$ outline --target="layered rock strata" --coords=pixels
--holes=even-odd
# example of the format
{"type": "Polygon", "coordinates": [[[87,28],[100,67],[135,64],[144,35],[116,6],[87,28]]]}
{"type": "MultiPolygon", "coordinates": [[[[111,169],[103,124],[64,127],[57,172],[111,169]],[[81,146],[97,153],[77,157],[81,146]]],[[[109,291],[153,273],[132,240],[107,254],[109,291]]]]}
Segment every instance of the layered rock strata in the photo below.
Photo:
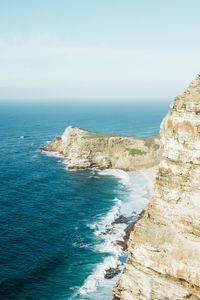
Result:
{"type": "Polygon", "coordinates": [[[99,134],[84,130],[77,127],[68,126],[62,136],[57,137],[47,145],[44,147],[37,150],[42,151],[55,151],[68,158],[68,169],[77,169],[95,167],[102,169],[109,168],[114,168],[126,170],[131,170],[151,167],[157,165],[160,161],[162,150],[162,144],[159,137],[149,137],[137,138],[116,134],[99,134]]]}
{"type": "Polygon", "coordinates": [[[161,137],[164,147],[163,157],[158,168],[153,195],[146,209],[143,217],[138,221],[130,235],[128,244],[129,258],[125,265],[125,270],[113,291],[114,291],[114,299],[121,299],[128,300],[143,299],[141,300],[151,299],[155,300],[160,299],[178,300],[183,299],[200,299],[200,74],[194,79],[184,93],[174,99],[171,105],[172,110],[167,115],[164,119],[161,125],[161,137]]]}

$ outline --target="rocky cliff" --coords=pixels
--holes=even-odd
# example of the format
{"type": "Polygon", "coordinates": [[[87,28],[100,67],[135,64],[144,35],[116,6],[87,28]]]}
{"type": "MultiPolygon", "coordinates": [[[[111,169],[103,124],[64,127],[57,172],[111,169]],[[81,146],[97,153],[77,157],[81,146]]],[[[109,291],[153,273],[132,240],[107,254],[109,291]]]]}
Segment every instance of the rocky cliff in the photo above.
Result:
{"type": "Polygon", "coordinates": [[[44,147],[37,150],[42,151],[55,151],[68,158],[68,169],[75,169],[95,167],[102,169],[109,168],[114,168],[126,170],[131,170],[151,167],[158,164],[160,160],[162,152],[162,144],[159,137],[149,137],[137,138],[116,134],[98,134],[76,127],[68,126],[62,136],[58,136],[47,145],[44,147]]]}
{"type": "Polygon", "coordinates": [[[200,74],[194,79],[184,93],[174,99],[171,105],[172,110],[167,115],[164,119],[161,125],[161,137],[164,147],[164,153],[158,169],[153,195],[146,209],[143,217],[136,223],[134,231],[132,231],[128,244],[129,258],[125,265],[125,271],[114,289],[114,299],[124,299],[128,300],[139,299],[168,299],[172,300],[189,299],[200,299],[200,74]]]}

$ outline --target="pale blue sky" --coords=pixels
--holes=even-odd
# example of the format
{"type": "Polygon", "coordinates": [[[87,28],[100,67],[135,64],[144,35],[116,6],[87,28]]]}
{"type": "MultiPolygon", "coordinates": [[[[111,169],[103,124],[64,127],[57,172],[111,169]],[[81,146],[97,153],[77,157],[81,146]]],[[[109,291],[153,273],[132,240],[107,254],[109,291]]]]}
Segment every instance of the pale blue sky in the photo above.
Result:
{"type": "Polygon", "coordinates": [[[182,91],[187,85],[200,71],[200,0],[194,0],[77,0],[23,0],[0,0],[0,99],[27,99],[64,98],[68,99],[77,98],[93,99],[104,98],[123,99],[127,98],[132,99],[143,98],[156,99],[173,97],[182,91]]]}

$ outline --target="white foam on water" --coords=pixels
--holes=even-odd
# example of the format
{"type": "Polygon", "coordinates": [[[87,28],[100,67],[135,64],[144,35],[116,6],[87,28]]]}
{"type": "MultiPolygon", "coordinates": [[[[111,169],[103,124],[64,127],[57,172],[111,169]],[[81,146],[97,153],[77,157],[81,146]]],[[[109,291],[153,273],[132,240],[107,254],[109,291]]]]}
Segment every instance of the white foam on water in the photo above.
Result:
{"type": "Polygon", "coordinates": [[[98,236],[102,237],[103,241],[102,243],[97,245],[95,249],[100,252],[108,253],[112,253],[118,262],[120,256],[122,255],[122,251],[120,246],[115,242],[118,240],[122,240],[123,234],[124,234],[124,230],[127,226],[127,225],[123,223],[116,224],[112,223],[120,216],[121,212],[122,205],[122,201],[116,198],[115,200],[114,198],[115,203],[114,207],[107,213],[108,214],[99,218],[96,223],[92,224],[93,229],[95,229],[94,234],[98,236]]]}
{"type": "Polygon", "coordinates": [[[41,152],[47,155],[47,156],[51,156],[60,158],[64,157],[58,152],[54,151],[43,151],[41,152]]]}
{"type": "Polygon", "coordinates": [[[119,183],[123,185],[126,189],[128,193],[125,200],[124,198],[123,200],[123,204],[121,207],[121,214],[125,216],[130,216],[130,209],[134,210],[138,213],[145,207],[148,202],[149,196],[151,195],[147,195],[147,182],[145,177],[140,172],[136,171],[131,171],[127,172],[122,170],[110,169],[106,169],[108,170],[99,171],[99,175],[108,175],[116,177],[119,179],[119,183]]]}
{"type": "Polygon", "coordinates": [[[94,292],[101,283],[105,280],[104,275],[106,274],[106,270],[110,268],[115,268],[118,266],[117,262],[115,258],[111,256],[107,257],[106,257],[102,263],[98,263],[95,268],[95,269],[91,275],[89,275],[84,284],[80,289],[79,292],[80,294],[85,295],[89,293],[94,292]]]}
{"type": "Polygon", "coordinates": [[[68,159],[62,155],[58,152],[54,151],[49,151],[51,152],[47,151],[43,151],[41,152],[50,157],[52,157],[61,158],[57,161],[60,163],[63,163],[61,164],[65,167],[63,168],[68,170],[68,159]]]}
{"type": "Polygon", "coordinates": [[[67,158],[63,158],[62,156],[62,160],[59,161],[62,162],[62,165],[63,163],[65,170],[68,166],[68,159],[67,158]]]}
{"type": "MultiPolygon", "coordinates": [[[[117,241],[123,241],[124,231],[127,227],[127,223],[122,222],[114,222],[121,216],[128,218],[133,217],[132,221],[136,220],[136,217],[146,205],[148,201],[147,188],[146,190],[147,183],[145,178],[141,173],[134,171],[130,172],[126,172],[122,170],[115,169],[99,170],[95,168],[91,170],[91,176],[108,176],[117,177],[119,190],[123,190],[119,197],[120,199],[117,198],[113,199],[113,206],[106,215],[98,215],[96,221],[92,224],[88,224],[89,227],[94,230],[94,234],[102,238],[102,243],[95,245],[94,250],[101,253],[106,253],[109,255],[100,263],[96,264],[93,271],[86,279],[83,285],[79,288],[78,293],[75,293],[74,297],[78,296],[78,299],[89,299],[102,300],[111,299],[112,295],[112,288],[118,279],[120,274],[110,279],[104,277],[110,268],[122,270],[121,261],[122,256],[125,259],[127,255],[118,244],[117,241]]],[[[60,158],[59,162],[61,162],[67,170],[68,160],[57,152],[42,152],[49,156],[60,158]]],[[[82,247],[89,247],[92,245],[82,245],[82,247]]]]}
{"type": "Polygon", "coordinates": [[[97,170],[95,171],[101,176],[113,176],[119,179],[119,188],[121,184],[124,191],[125,191],[121,199],[116,198],[113,200],[114,204],[107,214],[103,216],[97,216],[97,222],[87,225],[94,230],[94,234],[102,238],[102,243],[96,245],[94,250],[100,252],[109,253],[110,255],[104,259],[103,263],[98,263],[94,269],[91,275],[88,276],[83,285],[79,290],[79,299],[111,299],[112,295],[112,289],[120,275],[116,276],[111,279],[105,279],[104,276],[109,268],[117,268],[122,269],[120,258],[127,257],[127,253],[122,251],[122,248],[117,243],[118,240],[123,241],[124,231],[128,224],[122,222],[118,223],[114,221],[121,216],[128,218],[133,217],[132,221],[135,221],[137,215],[146,205],[150,196],[147,193],[147,183],[145,177],[137,171],[127,172],[114,169],[108,169],[103,171],[97,170]]]}
{"type": "Polygon", "coordinates": [[[122,171],[124,170],[114,169],[108,169],[100,171],[99,170],[99,174],[102,175],[108,175],[116,177],[119,179],[120,179],[120,183],[124,185],[129,185],[130,183],[130,177],[128,173],[129,172],[122,171]]]}

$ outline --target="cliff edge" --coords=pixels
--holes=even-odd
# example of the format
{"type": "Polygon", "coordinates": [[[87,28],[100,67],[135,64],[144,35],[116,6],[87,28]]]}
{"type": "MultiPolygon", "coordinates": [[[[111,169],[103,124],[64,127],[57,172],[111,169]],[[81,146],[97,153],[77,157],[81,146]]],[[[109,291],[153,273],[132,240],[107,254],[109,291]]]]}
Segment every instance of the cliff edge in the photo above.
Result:
{"type": "Polygon", "coordinates": [[[113,291],[114,291],[114,299],[124,299],[128,300],[139,299],[168,299],[173,300],[188,299],[192,300],[196,299],[200,299],[200,74],[181,95],[175,98],[171,105],[172,110],[167,115],[164,119],[161,125],[161,137],[164,148],[163,157],[158,168],[153,195],[146,209],[143,217],[136,223],[135,228],[131,233],[128,244],[129,258],[125,265],[125,270],[113,291]]]}
{"type": "Polygon", "coordinates": [[[38,149],[38,151],[55,151],[68,158],[68,169],[79,169],[95,167],[102,169],[110,168],[121,169],[129,171],[134,169],[149,168],[157,165],[160,161],[163,149],[160,137],[132,137],[119,134],[99,133],[95,133],[76,127],[68,126],[62,136],[58,136],[47,145],[42,148],[38,149]]]}

